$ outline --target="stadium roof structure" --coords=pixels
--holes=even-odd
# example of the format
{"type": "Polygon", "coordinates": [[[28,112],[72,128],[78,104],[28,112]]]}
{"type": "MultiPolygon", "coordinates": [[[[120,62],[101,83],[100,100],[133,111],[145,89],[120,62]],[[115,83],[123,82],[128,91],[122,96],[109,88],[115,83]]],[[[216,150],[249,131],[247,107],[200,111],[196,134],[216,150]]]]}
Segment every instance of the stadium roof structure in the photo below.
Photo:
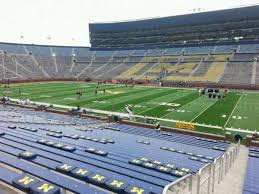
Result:
{"type": "Polygon", "coordinates": [[[90,23],[89,28],[91,33],[112,32],[118,32],[135,30],[140,29],[151,29],[168,26],[172,27],[192,25],[199,25],[215,23],[219,23],[244,20],[251,20],[259,18],[259,4],[254,6],[250,6],[246,7],[236,8],[221,10],[206,12],[196,13],[167,17],[149,19],[130,21],[123,22],[105,23],[90,23]]]}

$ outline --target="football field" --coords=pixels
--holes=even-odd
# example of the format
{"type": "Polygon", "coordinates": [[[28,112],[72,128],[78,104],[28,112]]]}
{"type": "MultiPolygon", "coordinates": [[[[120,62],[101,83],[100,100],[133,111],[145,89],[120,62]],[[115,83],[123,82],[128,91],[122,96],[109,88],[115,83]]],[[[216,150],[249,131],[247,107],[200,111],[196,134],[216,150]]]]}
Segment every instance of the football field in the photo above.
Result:
{"type": "MultiPolygon", "coordinates": [[[[200,126],[196,130],[219,134],[224,134],[224,128],[231,128],[247,130],[259,130],[257,119],[259,119],[259,93],[253,92],[229,91],[226,98],[223,100],[209,99],[208,96],[200,96],[197,89],[168,88],[154,87],[136,86],[132,88],[121,85],[98,85],[94,83],[72,82],[44,82],[40,83],[16,84],[10,85],[10,89],[5,89],[1,87],[0,96],[7,95],[14,98],[30,99],[32,101],[71,106],[77,106],[94,109],[126,113],[124,108],[126,104],[131,106],[135,115],[160,118],[163,125],[174,127],[176,125],[170,120],[178,120],[192,123],[196,123],[200,126]],[[79,90],[83,95],[79,98],[76,94],[79,90]],[[98,91],[96,96],[95,90],[98,91]],[[206,127],[201,126],[206,124],[206,127]]],[[[142,120],[137,118],[138,121],[142,120]]]]}

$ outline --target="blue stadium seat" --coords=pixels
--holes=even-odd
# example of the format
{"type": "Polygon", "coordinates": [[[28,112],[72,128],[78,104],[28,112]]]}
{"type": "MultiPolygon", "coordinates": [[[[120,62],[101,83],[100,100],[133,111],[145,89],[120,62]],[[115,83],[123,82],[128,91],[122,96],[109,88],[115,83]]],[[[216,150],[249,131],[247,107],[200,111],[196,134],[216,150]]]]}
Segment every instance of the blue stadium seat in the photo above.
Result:
{"type": "Polygon", "coordinates": [[[184,52],[185,55],[189,55],[202,54],[208,54],[213,51],[215,46],[202,46],[200,47],[185,47],[184,52]]]}
{"type": "MultiPolygon", "coordinates": [[[[222,155],[229,146],[229,143],[220,141],[214,141],[202,138],[197,138],[186,135],[158,132],[145,128],[132,126],[121,124],[113,124],[108,127],[85,127],[90,123],[101,124],[102,122],[89,119],[85,120],[49,113],[33,112],[39,117],[44,117],[49,121],[44,124],[37,124],[37,120],[20,123],[19,118],[15,118],[14,122],[5,122],[0,128],[0,151],[8,155],[23,158],[24,165],[30,163],[36,164],[41,167],[56,171],[102,188],[117,192],[121,191],[131,193],[135,190],[142,189],[147,193],[151,192],[157,194],[161,193],[164,187],[170,183],[187,174],[195,173],[207,163],[222,155]],[[212,150],[215,146],[225,150],[212,150]],[[51,123],[55,120],[55,126],[51,123]],[[66,119],[66,123],[62,121],[66,119]]],[[[43,177],[37,177],[58,187],[63,188],[63,184],[52,182],[54,181],[43,177]]],[[[37,176],[27,169],[23,170],[30,175],[37,176]]],[[[0,157],[0,162],[7,163],[4,159],[0,157]]],[[[22,114],[31,115],[30,111],[27,111],[22,114]]],[[[25,166],[14,166],[19,169],[25,166]]]]}
{"type": "Polygon", "coordinates": [[[243,194],[254,194],[258,193],[259,189],[259,185],[257,184],[259,181],[259,158],[252,156],[251,155],[252,152],[256,150],[259,150],[259,148],[253,147],[251,147],[250,150],[250,154],[248,158],[247,170],[246,173],[243,189],[243,194]]]}
{"type": "MultiPolygon", "coordinates": [[[[44,180],[48,181],[52,186],[46,184],[49,184],[41,181],[32,186],[32,188],[30,187],[34,193],[40,193],[41,190],[45,188],[46,188],[47,191],[50,186],[51,189],[53,185],[51,184],[56,184],[58,187],[54,187],[53,190],[55,191],[53,194],[59,193],[58,192],[59,187],[61,187],[73,192],[78,193],[83,193],[87,192],[96,194],[100,194],[105,193],[92,188],[87,187],[86,185],[75,181],[54,173],[35,166],[34,165],[30,165],[24,161],[18,160],[17,159],[6,156],[1,155],[0,158],[0,162],[4,163],[5,164],[16,168],[32,175],[44,180]]],[[[17,182],[19,182],[17,178],[18,178],[17,174],[11,174],[13,176],[9,176],[4,182],[10,182],[10,179],[14,180],[16,186],[17,182]]],[[[1,179],[4,179],[3,176],[4,175],[10,174],[9,172],[3,169],[0,169],[0,175],[1,179]]],[[[20,179],[24,179],[24,175],[23,177],[20,177],[20,179]]],[[[17,186],[20,188],[22,185],[17,186]]],[[[23,188],[26,189],[26,187],[23,188]]]]}

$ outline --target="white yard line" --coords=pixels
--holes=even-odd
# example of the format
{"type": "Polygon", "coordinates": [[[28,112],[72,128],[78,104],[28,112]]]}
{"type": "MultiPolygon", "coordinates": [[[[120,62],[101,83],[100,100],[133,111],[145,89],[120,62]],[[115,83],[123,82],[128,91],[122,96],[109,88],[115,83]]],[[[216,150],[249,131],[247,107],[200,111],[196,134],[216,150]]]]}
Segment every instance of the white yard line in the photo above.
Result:
{"type": "MultiPolygon", "coordinates": [[[[148,111],[154,108],[161,106],[162,105],[157,105],[155,106],[154,106],[150,108],[140,112],[139,114],[138,112],[139,115],[143,113],[144,112],[148,111]]],[[[143,104],[148,103],[146,102],[142,102],[144,103],[140,103],[140,105],[143,104]]],[[[176,94],[180,92],[181,91],[178,91],[173,94],[176,94]]],[[[175,99],[176,100],[178,99],[181,98],[181,96],[175,99]]],[[[170,95],[174,95],[172,94],[167,94],[170,95]]],[[[165,102],[168,103],[170,102],[165,102]]],[[[148,102],[149,102],[149,101],[148,100],[148,102]]],[[[155,102],[156,102],[156,101],[155,100],[155,102]]]]}
{"type": "Polygon", "coordinates": [[[190,121],[188,122],[192,122],[201,115],[208,109],[218,101],[216,101],[207,107],[202,111],[195,117],[190,121]]]}
{"type": "Polygon", "coordinates": [[[232,111],[229,117],[224,126],[224,128],[225,128],[232,116],[236,108],[240,101],[243,96],[244,93],[243,92],[241,96],[240,96],[238,101],[232,111]]]}
{"type": "MultiPolygon", "coordinates": [[[[162,105],[156,105],[158,106],[154,106],[149,109],[143,111],[137,114],[141,115],[143,113],[158,107],[162,105]]],[[[191,93],[187,93],[186,95],[180,96],[173,100],[174,101],[186,96],[190,94],[195,93],[193,92],[191,93]]],[[[178,91],[174,94],[176,94],[181,91],[178,91]]],[[[166,103],[168,103],[172,102],[170,101],[168,102],[166,103]]],[[[171,93],[170,95],[172,95],[171,93]]]]}
{"type": "MultiPolygon", "coordinates": [[[[175,109],[176,110],[181,110],[179,109],[185,110],[185,108],[183,108],[197,100],[199,100],[202,96],[199,97],[191,101],[180,107],[175,109]]],[[[171,112],[167,114],[160,118],[164,118],[170,114],[175,113],[174,111],[172,112],[171,112]]]]}

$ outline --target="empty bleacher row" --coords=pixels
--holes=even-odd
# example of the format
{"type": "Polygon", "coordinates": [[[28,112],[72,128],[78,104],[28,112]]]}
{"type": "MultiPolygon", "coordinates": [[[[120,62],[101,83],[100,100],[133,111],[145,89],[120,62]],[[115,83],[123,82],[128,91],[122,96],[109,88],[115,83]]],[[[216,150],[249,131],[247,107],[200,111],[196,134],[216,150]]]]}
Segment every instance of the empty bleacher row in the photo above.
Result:
{"type": "Polygon", "coordinates": [[[247,168],[244,185],[243,188],[243,194],[255,194],[259,193],[259,184],[258,186],[259,178],[259,148],[257,147],[250,147],[249,150],[249,154],[247,168]]]}
{"type": "Polygon", "coordinates": [[[107,51],[93,51],[88,48],[80,47],[65,47],[49,46],[23,45],[0,43],[0,79],[14,79],[18,80],[39,79],[64,78],[75,78],[84,79],[88,78],[97,79],[127,79],[132,78],[142,80],[148,79],[153,80],[178,81],[203,82],[227,84],[242,84],[247,85],[259,83],[258,63],[255,59],[259,56],[258,44],[242,45],[226,45],[181,47],[158,49],[129,50],[107,51]]]}
{"type": "Polygon", "coordinates": [[[28,109],[0,105],[0,181],[10,186],[27,192],[38,193],[44,193],[43,190],[49,190],[49,193],[60,193],[60,188],[76,193],[108,193],[112,192],[119,193],[162,193],[164,188],[169,184],[188,174],[195,174],[207,164],[211,163],[216,159],[222,156],[230,146],[228,142],[212,140],[171,133],[163,133],[144,128],[125,125],[108,123],[101,121],[90,119],[81,119],[77,117],[73,117],[45,112],[38,112],[28,109]]]}

